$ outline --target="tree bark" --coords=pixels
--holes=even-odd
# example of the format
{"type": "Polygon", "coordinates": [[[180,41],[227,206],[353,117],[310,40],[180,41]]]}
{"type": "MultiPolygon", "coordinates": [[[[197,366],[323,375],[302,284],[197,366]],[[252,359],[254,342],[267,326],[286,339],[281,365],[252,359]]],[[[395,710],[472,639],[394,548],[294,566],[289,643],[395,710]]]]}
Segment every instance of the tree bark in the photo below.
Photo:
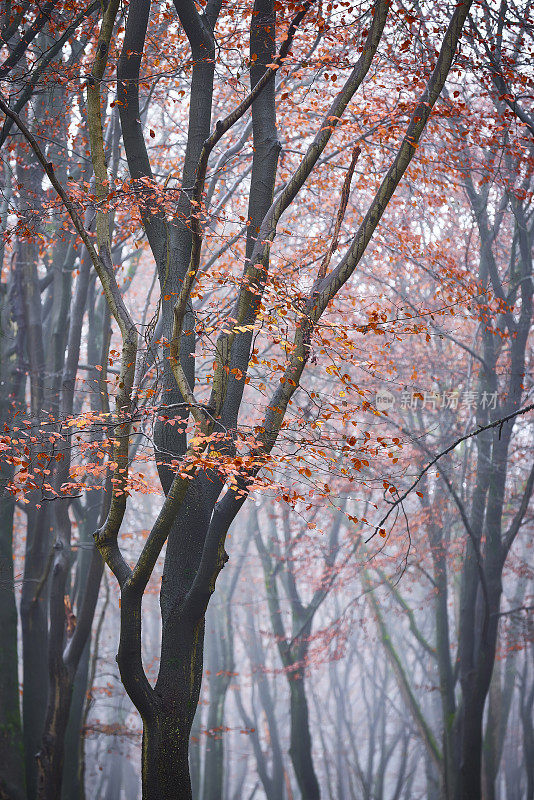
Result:
{"type": "Polygon", "coordinates": [[[164,639],[159,677],[154,688],[153,707],[143,719],[143,739],[142,770],[143,800],[192,800],[188,755],[189,741],[200,692],[203,664],[204,617],[191,624],[187,618],[173,621],[172,636],[164,639]]]}
{"type": "MultiPolygon", "coordinates": [[[[12,544],[14,497],[7,495],[0,498],[0,629],[2,633],[2,644],[0,648],[0,798],[9,798],[9,800],[21,800],[25,796],[24,787],[24,763],[19,702],[17,631],[17,613],[15,601],[12,544]]],[[[5,477],[5,470],[0,468],[0,491],[5,477]]]]}
{"type": "Polygon", "coordinates": [[[75,677],[72,690],[69,718],[65,734],[64,764],[62,778],[62,800],[79,800],[82,794],[79,764],[81,749],[81,742],[80,738],[82,734],[81,728],[85,701],[88,689],[87,683],[89,670],[90,648],[91,643],[88,637],[75,677]]]}
{"type": "Polygon", "coordinates": [[[26,776],[26,786],[29,800],[33,800],[37,789],[36,755],[39,750],[45,722],[48,693],[47,671],[43,667],[43,656],[47,651],[48,642],[47,619],[47,581],[45,573],[50,546],[50,516],[48,507],[33,510],[28,514],[27,533],[27,556],[25,560],[24,578],[20,610],[22,628],[23,682],[23,730],[26,776]]]}
{"type": "Polygon", "coordinates": [[[226,697],[234,665],[233,658],[233,642],[229,605],[232,597],[225,597],[224,592],[221,597],[222,603],[210,607],[207,614],[206,625],[207,667],[209,671],[208,681],[209,691],[209,703],[207,719],[207,735],[204,762],[204,781],[203,796],[204,800],[220,800],[224,793],[224,746],[225,742],[224,723],[224,712],[226,697]]]}
{"type": "Polygon", "coordinates": [[[303,799],[310,800],[320,800],[320,790],[314,766],[312,754],[312,746],[309,723],[309,713],[304,680],[303,676],[289,675],[291,728],[290,741],[290,754],[298,784],[303,799]]]}
{"type": "MultiPolygon", "coordinates": [[[[15,595],[13,557],[13,528],[15,499],[6,489],[14,474],[14,467],[2,461],[0,465],[0,629],[2,633],[2,644],[0,648],[0,797],[4,796],[13,800],[21,800],[25,797],[24,784],[24,758],[20,709],[18,670],[18,620],[15,595]]],[[[16,360],[9,357],[8,352],[15,334],[8,306],[8,286],[4,282],[0,286],[0,425],[10,428],[14,412],[20,407],[21,393],[20,369],[17,377],[16,360]]],[[[4,190],[5,198],[0,211],[4,220],[7,214],[10,178],[8,173],[4,190]]],[[[0,252],[0,264],[3,263],[3,248],[0,252]]]]}

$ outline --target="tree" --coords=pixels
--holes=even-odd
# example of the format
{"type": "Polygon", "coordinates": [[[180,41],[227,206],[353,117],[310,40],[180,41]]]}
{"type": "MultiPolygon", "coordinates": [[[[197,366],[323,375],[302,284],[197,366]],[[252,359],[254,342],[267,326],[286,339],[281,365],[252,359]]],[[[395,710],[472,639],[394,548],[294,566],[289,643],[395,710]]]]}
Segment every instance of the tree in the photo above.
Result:
{"type": "MultiPolygon", "coordinates": [[[[271,247],[282,215],[290,209],[375,60],[388,17],[389,3],[377,0],[361,20],[362,52],[314,133],[306,152],[274,197],[279,150],[275,114],[275,75],[288,69],[288,55],[301,25],[324,26],[324,21],[312,3],[286,4],[283,11],[273,2],[256,1],[250,18],[250,91],[210,132],[216,59],[215,24],[231,28],[236,10],[230,5],[227,18],[219,19],[222,3],[209,2],[201,14],[193,2],[176,2],[176,11],[190,48],[191,74],[188,132],[180,186],[175,203],[156,179],[143,134],[140,103],[141,59],[147,40],[150,4],[133,0],[123,37],[116,26],[118,3],[110,2],[104,12],[87,89],[87,122],[95,181],[96,239],[84,223],[80,198],[65,188],[65,177],[51,162],[21,116],[1,98],[0,107],[23,134],[70,217],[71,225],[87,249],[120,336],[120,373],[115,396],[116,410],[111,422],[114,444],[111,500],[107,517],[94,536],[99,551],[121,587],[121,631],[118,661],[124,686],[143,718],[143,789],[145,798],[191,797],[187,749],[200,686],[205,610],[226,557],[224,543],[228,528],[259,479],[260,470],[271,469],[288,423],[287,415],[310,357],[320,318],[354,273],[398,185],[411,162],[433,108],[445,84],[471,3],[456,5],[423,91],[416,100],[405,132],[360,225],[333,270],[327,271],[337,244],[336,237],[317,274],[294,296],[288,320],[294,332],[285,339],[280,379],[267,369],[263,382],[267,398],[256,414],[251,415],[245,385],[255,364],[254,329],[270,296],[271,247]],[[166,499],[133,570],[119,549],[118,539],[130,490],[130,436],[137,433],[139,373],[146,369],[146,358],[137,371],[138,332],[118,284],[112,256],[112,187],[105,157],[101,102],[108,61],[120,47],[117,92],[123,146],[129,165],[131,187],[154,260],[160,285],[161,331],[159,338],[163,356],[162,398],[155,429],[156,462],[166,499]],[[205,218],[204,197],[209,158],[224,137],[251,109],[254,152],[250,177],[244,269],[240,277],[222,271],[230,308],[212,352],[205,338],[196,343],[195,309],[202,286],[201,264],[205,218]],[[162,641],[160,671],[155,686],[151,686],[144,671],[141,654],[141,607],[143,592],[165,543],[166,549],[162,591],[162,641]],[[205,347],[205,371],[194,367],[193,353],[205,347]],[[275,29],[276,16],[283,34],[277,57],[275,29]]],[[[64,596],[70,530],[67,519],[57,532],[52,595],[58,605],[64,596]]],[[[57,796],[62,754],[46,747],[41,752],[41,797],[57,796]]],[[[52,649],[63,658],[64,627],[57,612],[53,618],[52,649]]],[[[67,725],[65,713],[49,715],[45,737],[67,725]]],[[[167,41],[159,24],[157,42],[167,41]]],[[[149,348],[157,348],[157,337],[152,337],[149,348]]],[[[208,279],[216,273],[210,264],[208,279]]]]}
{"type": "MultiPolygon", "coordinates": [[[[441,723],[442,747],[437,746],[433,723],[423,714],[377,598],[371,597],[372,610],[383,635],[384,645],[429,752],[442,774],[444,797],[481,797],[484,779],[486,796],[493,797],[502,741],[494,726],[500,695],[509,696],[509,688],[500,686],[499,672],[494,677],[493,693],[490,688],[498,647],[501,606],[510,553],[523,528],[532,494],[534,475],[521,442],[529,429],[514,427],[526,398],[529,355],[528,341],[532,323],[531,144],[522,126],[515,129],[513,111],[489,82],[489,96],[483,91],[480,101],[498,124],[509,126],[509,136],[499,149],[490,133],[487,144],[467,141],[467,130],[450,97],[450,145],[459,152],[457,184],[470,206],[466,221],[474,233],[463,241],[468,250],[456,260],[476,267],[476,281],[470,285],[454,266],[450,282],[468,293],[477,328],[451,332],[432,315],[429,327],[435,342],[419,355],[418,369],[433,370],[434,398],[446,395],[450,385],[449,364],[454,362],[457,390],[470,388],[479,432],[462,453],[463,467],[451,454],[451,442],[460,432],[455,413],[444,403],[436,421],[431,392],[420,393],[404,403],[404,412],[390,420],[394,428],[413,442],[421,471],[416,479],[419,489],[434,597],[435,642],[431,648],[411,616],[412,636],[435,658],[442,702],[441,723]],[[448,609],[450,598],[456,600],[451,578],[456,570],[461,571],[462,590],[457,604],[457,628],[448,609]],[[459,537],[449,519],[453,509],[457,512],[465,558],[460,567],[453,558],[459,537]],[[428,463],[437,464],[438,476],[435,481],[427,475],[428,463]],[[502,158],[502,167],[496,168],[496,159],[502,158]],[[457,355],[445,355],[450,346],[457,355]],[[434,461],[436,452],[447,456],[434,461]]],[[[427,287],[401,286],[398,294],[416,311],[420,292],[427,293],[427,287]]],[[[408,365],[397,359],[397,372],[407,380],[408,365]]],[[[402,508],[403,496],[393,504],[393,511],[402,508]]],[[[394,595],[402,601],[402,593],[390,586],[394,595]]],[[[511,52],[517,54],[518,33],[511,52]]],[[[410,530],[415,518],[410,510],[410,530]]],[[[380,571],[380,580],[389,583],[380,571]]]]}
{"type": "Polygon", "coordinates": [[[262,562],[272,628],[279,653],[289,683],[290,695],[290,754],[298,785],[303,797],[320,799],[320,789],[313,761],[311,731],[305,682],[313,622],[317,611],[325,599],[335,579],[335,564],[340,546],[339,541],[343,514],[338,512],[330,527],[329,539],[325,549],[322,574],[308,602],[304,602],[293,562],[298,537],[292,536],[288,510],[285,506],[282,515],[283,544],[278,537],[276,527],[276,518],[271,518],[270,541],[266,544],[262,535],[257,512],[254,521],[256,545],[262,562]],[[287,633],[282,616],[279,583],[291,607],[291,634],[287,633]]]}

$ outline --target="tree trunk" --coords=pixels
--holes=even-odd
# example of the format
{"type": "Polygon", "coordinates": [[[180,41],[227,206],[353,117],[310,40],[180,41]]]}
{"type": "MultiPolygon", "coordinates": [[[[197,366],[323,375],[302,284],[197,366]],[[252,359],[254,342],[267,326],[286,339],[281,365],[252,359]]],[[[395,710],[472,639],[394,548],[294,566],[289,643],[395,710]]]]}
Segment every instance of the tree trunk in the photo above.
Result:
{"type": "Polygon", "coordinates": [[[65,665],[61,663],[56,666],[53,702],[49,704],[45,726],[45,731],[38,756],[38,800],[57,800],[61,795],[61,788],[64,757],[65,733],[68,725],[74,674],[73,676],[65,665]]]}
{"type": "MultiPolygon", "coordinates": [[[[81,794],[81,777],[79,768],[81,727],[87,690],[91,643],[91,637],[89,633],[79,662],[77,666],[72,689],[69,719],[65,734],[64,762],[62,788],[62,800],[78,800],[81,794]]],[[[81,607],[91,575],[95,579],[91,571],[93,556],[92,550],[87,547],[78,551],[78,558],[76,582],[76,591],[72,601],[76,600],[76,606],[81,607]]],[[[100,510],[100,503],[91,500],[84,508],[83,522],[80,526],[81,543],[85,545],[93,545],[92,535],[98,524],[100,510]]]]}
{"type": "Polygon", "coordinates": [[[50,618],[56,622],[51,625],[49,659],[50,699],[48,706],[41,746],[38,756],[38,800],[58,800],[61,796],[61,792],[65,747],[65,739],[70,716],[73,687],[78,665],[90,636],[92,622],[97,601],[103,568],[103,563],[98,553],[93,551],[83,604],[79,614],[75,633],[65,649],[64,644],[64,627],[60,615],[65,619],[64,596],[68,564],[68,555],[59,548],[55,560],[51,584],[52,588],[50,595],[50,618]]]}
{"type": "Polygon", "coordinates": [[[201,796],[201,743],[200,739],[201,735],[201,706],[198,705],[191,732],[189,753],[190,771],[190,775],[192,791],[192,795],[196,798],[201,796]]]}
{"type": "MultiPolygon", "coordinates": [[[[192,800],[188,753],[191,730],[198,702],[202,677],[204,632],[204,617],[195,622],[188,616],[171,619],[163,628],[160,671],[152,696],[151,707],[144,716],[143,723],[142,776],[143,800],[192,800]]],[[[124,670],[128,668],[128,657],[119,650],[119,666],[124,680],[124,670]]]]}
{"type": "Polygon", "coordinates": [[[90,640],[88,639],[77,670],[72,691],[69,719],[65,735],[64,764],[62,786],[62,800],[79,800],[81,792],[79,762],[80,752],[80,739],[83,713],[87,690],[90,652],[90,640]]]}
{"type": "Polygon", "coordinates": [[[532,646],[525,653],[526,661],[520,698],[520,713],[523,731],[523,740],[524,760],[527,782],[526,789],[525,800],[534,800],[534,725],[533,720],[534,698],[534,681],[533,679],[529,688],[526,680],[528,672],[526,667],[528,660],[534,653],[534,648],[532,646]]]}
{"type": "MultiPolygon", "coordinates": [[[[22,742],[18,672],[17,612],[14,583],[13,554],[13,525],[15,498],[5,490],[14,475],[14,466],[4,461],[0,462],[0,629],[2,633],[2,645],[0,649],[0,797],[5,795],[16,800],[24,798],[24,756],[22,742]]],[[[10,285],[3,282],[0,286],[0,423],[6,432],[11,426],[14,413],[22,407],[23,391],[21,387],[21,369],[17,370],[17,361],[8,354],[16,335],[8,302],[10,285]]],[[[4,164],[4,196],[0,210],[0,219],[7,220],[10,180],[4,164]]],[[[0,266],[4,260],[4,247],[0,243],[0,266]]]]}
{"type": "MultiPolygon", "coordinates": [[[[69,591],[71,569],[70,558],[71,522],[69,514],[69,500],[65,497],[55,504],[55,533],[54,556],[50,583],[48,668],[49,686],[49,699],[43,731],[43,740],[38,756],[38,800],[58,800],[61,796],[66,735],[71,713],[71,700],[78,665],[90,636],[103,568],[103,562],[96,550],[81,551],[78,567],[77,583],[78,595],[76,599],[77,624],[67,639],[64,598],[69,591]]],[[[72,307],[67,353],[62,382],[60,415],[67,416],[73,412],[76,373],[79,357],[82,326],[87,297],[90,272],[88,260],[81,263],[80,274],[72,307]]],[[[102,509],[98,504],[92,504],[84,521],[82,539],[88,545],[98,522],[99,512],[104,516],[107,512],[107,496],[104,492],[102,509]]],[[[57,467],[55,478],[59,492],[62,484],[68,477],[70,452],[57,467]]],[[[106,323],[102,327],[102,343],[101,362],[106,363],[108,344],[106,323]]],[[[74,737],[74,750],[78,752],[79,723],[85,685],[79,703],[78,729],[74,737]]],[[[90,355],[100,337],[93,337],[92,345],[88,349],[90,355]]]]}
{"type": "Polygon", "coordinates": [[[311,735],[310,736],[308,705],[305,690],[305,685],[303,677],[290,676],[290,705],[291,723],[290,754],[303,800],[320,800],[320,790],[313,763],[311,735]]]}
{"type": "Polygon", "coordinates": [[[142,764],[143,800],[192,800],[191,784],[189,771],[188,752],[190,725],[186,716],[177,717],[157,717],[153,720],[144,723],[142,764]]]}
{"type": "Polygon", "coordinates": [[[483,708],[475,701],[469,699],[465,706],[463,716],[462,745],[462,752],[458,778],[457,800],[480,800],[481,796],[482,728],[483,708]]]}
{"type": "Polygon", "coordinates": [[[498,741],[502,711],[501,668],[502,661],[497,660],[495,664],[492,681],[490,688],[486,726],[486,733],[483,748],[483,792],[484,800],[496,800],[496,789],[495,785],[498,769],[498,741]]]}
{"type": "Polygon", "coordinates": [[[206,661],[208,670],[209,702],[207,721],[207,734],[204,763],[204,777],[203,800],[221,800],[224,794],[224,751],[225,747],[224,720],[225,701],[230,681],[230,677],[234,667],[233,656],[232,623],[228,608],[231,598],[222,594],[222,603],[210,607],[207,614],[206,629],[206,661]]]}
{"type": "Polygon", "coordinates": [[[46,507],[38,510],[34,509],[28,514],[27,552],[25,564],[21,603],[22,642],[23,646],[23,734],[25,755],[26,781],[28,800],[33,800],[36,794],[37,777],[36,772],[36,755],[39,750],[45,722],[48,693],[48,678],[46,668],[43,668],[43,658],[47,651],[48,641],[47,618],[47,583],[45,571],[50,543],[50,510],[46,507]]]}
{"type": "Polygon", "coordinates": [[[224,710],[225,692],[222,687],[210,695],[210,707],[208,717],[208,736],[206,744],[204,767],[204,800],[220,800],[223,794],[224,754],[223,732],[222,730],[224,710]]]}
{"type": "MultiPolygon", "coordinates": [[[[28,800],[34,800],[36,789],[36,755],[39,750],[46,712],[48,693],[47,673],[43,666],[43,656],[47,652],[48,636],[47,600],[51,537],[51,514],[47,504],[41,505],[41,493],[37,491],[28,494],[26,546],[20,613],[22,629],[23,671],[23,734],[25,754],[26,786],[28,800]]],[[[26,242],[21,240],[16,245],[16,276],[19,283],[23,312],[21,321],[24,332],[24,345],[28,366],[30,398],[30,415],[35,424],[39,424],[45,405],[45,386],[44,373],[45,365],[44,338],[38,269],[39,247],[35,241],[26,242]]],[[[16,167],[17,180],[24,186],[23,202],[32,207],[41,200],[42,169],[30,152],[20,154],[16,167]]]]}
{"type": "MultiPolygon", "coordinates": [[[[17,614],[14,591],[13,577],[12,543],[14,498],[10,495],[0,497],[0,629],[2,633],[2,644],[0,648],[0,798],[7,797],[11,800],[21,800],[24,796],[24,767],[19,699],[17,652],[17,614]]],[[[4,479],[4,470],[0,470],[0,480],[4,479]]]]}
{"type": "Polygon", "coordinates": [[[485,702],[489,690],[495,659],[498,625],[498,614],[502,589],[499,576],[489,577],[489,568],[486,573],[488,600],[487,616],[483,619],[481,597],[479,592],[477,608],[478,623],[476,629],[480,641],[476,663],[470,671],[461,675],[462,703],[459,720],[461,739],[461,753],[456,794],[457,800],[482,800],[482,762],[483,740],[483,722],[485,702]]]}

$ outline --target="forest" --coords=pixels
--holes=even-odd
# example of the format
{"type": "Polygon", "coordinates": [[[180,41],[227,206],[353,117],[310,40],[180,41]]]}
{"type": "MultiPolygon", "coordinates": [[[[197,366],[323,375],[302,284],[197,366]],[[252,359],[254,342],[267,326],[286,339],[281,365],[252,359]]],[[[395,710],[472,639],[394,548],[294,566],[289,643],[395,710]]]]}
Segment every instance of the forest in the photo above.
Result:
{"type": "Polygon", "coordinates": [[[1,0],[0,22],[0,800],[534,800],[534,347],[534,3],[526,0],[1,0]]]}

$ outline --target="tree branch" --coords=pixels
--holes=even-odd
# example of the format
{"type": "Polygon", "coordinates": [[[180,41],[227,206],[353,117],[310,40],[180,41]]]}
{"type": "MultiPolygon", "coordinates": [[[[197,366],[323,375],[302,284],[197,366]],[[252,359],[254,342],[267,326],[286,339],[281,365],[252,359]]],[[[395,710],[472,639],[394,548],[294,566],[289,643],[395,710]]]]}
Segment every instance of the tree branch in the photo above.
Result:
{"type": "Polygon", "coordinates": [[[534,409],[534,402],[508,415],[479,428],[457,439],[449,446],[434,457],[419,474],[409,488],[392,503],[388,512],[381,520],[375,528],[375,532],[365,541],[370,541],[380,530],[384,530],[383,526],[396,508],[403,502],[419,483],[425,474],[443,457],[455,449],[458,445],[467,440],[474,437],[487,430],[503,426],[507,422],[534,409]]]}

